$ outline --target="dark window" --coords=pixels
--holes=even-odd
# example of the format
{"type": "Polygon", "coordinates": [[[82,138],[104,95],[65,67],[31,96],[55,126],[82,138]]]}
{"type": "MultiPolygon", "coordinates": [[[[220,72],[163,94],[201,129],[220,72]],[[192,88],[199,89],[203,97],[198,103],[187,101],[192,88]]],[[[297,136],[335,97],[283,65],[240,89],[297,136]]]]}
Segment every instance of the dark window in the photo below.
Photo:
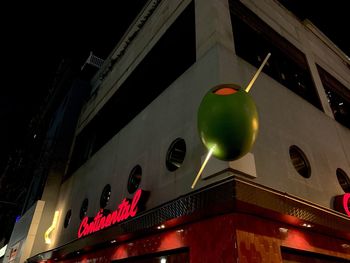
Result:
{"type": "Polygon", "coordinates": [[[79,216],[81,220],[87,215],[88,205],[88,200],[86,197],[82,203],[80,210],[79,216]]]}
{"type": "Polygon", "coordinates": [[[281,247],[281,250],[282,262],[286,262],[293,263],[291,262],[300,263],[343,263],[350,262],[349,260],[343,258],[339,258],[331,256],[303,250],[298,250],[285,247],[281,247]]]}
{"type": "Polygon", "coordinates": [[[183,249],[179,249],[170,251],[164,251],[159,253],[149,254],[144,255],[140,256],[130,257],[130,258],[113,261],[111,262],[118,263],[189,263],[189,256],[188,249],[184,248],[181,248],[183,249]]]}
{"type": "Polygon", "coordinates": [[[100,201],[100,208],[105,208],[107,205],[109,201],[111,193],[111,187],[108,183],[104,188],[101,194],[100,201]]]}
{"type": "Polygon", "coordinates": [[[342,169],[338,168],[336,171],[336,175],[339,183],[342,188],[346,193],[350,193],[350,180],[347,174],[342,169]]]}
{"type": "Polygon", "coordinates": [[[183,138],[178,138],[172,142],[167,152],[166,159],[166,166],[169,171],[174,171],[178,169],[182,164],[185,158],[186,152],[186,144],[183,138]]]}
{"type": "Polygon", "coordinates": [[[64,222],[64,228],[67,228],[71,220],[71,216],[72,212],[71,209],[69,209],[66,214],[64,222]]]}
{"type": "Polygon", "coordinates": [[[307,158],[303,151],[298,147],[294,145],[292,146],[290,146],[289,151],[290,158],[294,167],[299,174],[305,178],[310,178],[311,174],[311,167],[307,158]]]}
{"type": "Polygon", "coordinates": [[[330,74],[324,70],[324,69],[317,65],[317,68],[328,99],[328,101],[333,112],[334,117],[338,122],[347,127],[350,128],[350,90],[343,85],[330,74]]]}
{"type": "Polygon", "coordinates": [[[77,137],[69,167],[68,174],[70,174],[78,168],[93,154],[98,150],[136,116],[140,112],[148,105],[185,71],[195,62],[196,56],[195,31],[194,6],[193,1],[169,28],[146,56],[129,76],[116,92],[97,114],[81,132],[77,137]]]}
{"type": "Polygon", "coordinates": [[[272,54],[264,68],[263,71],[268,75],[321,110],[322,110],[321,104],[310,74],[305,55],[288,41],[277,33],[257,16],[242,4],[237,1],[230,0],[230,5],[231,19],[235,43],[236,54],[244,59],[256,67],[260,66],[263,60],[269,52],[272,54]]]}
{"type": "Polygon", "coordinates": [[[131,194],[135,192],[138,188],[141,182],[142,174],[142,169],[140,165],[136,165],[132,170],[130,173],[128,180],[127,187],[129,193],[131,194]]]}

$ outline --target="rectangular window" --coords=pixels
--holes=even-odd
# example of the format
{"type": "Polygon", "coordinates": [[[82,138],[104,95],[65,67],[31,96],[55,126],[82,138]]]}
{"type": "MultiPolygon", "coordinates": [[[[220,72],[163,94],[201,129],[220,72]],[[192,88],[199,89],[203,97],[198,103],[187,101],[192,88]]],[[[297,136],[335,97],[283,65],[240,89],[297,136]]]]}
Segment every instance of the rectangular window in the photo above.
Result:
{"type": "Polygon", "coordinates": [[[321,104],[309,71],[305,55],[288,41],[277,33],[256,15],[242,4],[237,1],[229,0],[230,6],[231,19],[234,37],[236,54],[256,67],[260,66],[263,60],[270,51],[272,55],[263,70],[268,75],[321,110],[322,110],[321,104]]]}
{"type": "Polygon", "coordinates": [[[284,247],[282,247],[281,250],[282,258],[282,262],[289,263],[341,263],[350,262],[349,260],[339,258],[321,254],[311,252],[292,249],[284,247]]]}
{"type": "Polygon", "coordinates": [[[342,84],[330,74],[318,65],[317,64],[317,68],[324,88],[331,108],[335,119],[336,120],[343,125],[350,128],[350,90],[342,84]]]}
{"type": "Polygon", "coordinates": [[[125,126],[139,113],[156,98],[173,82],[195,62],[196,56],[195,28],[194,5],[192,1],[183,12],[169,28],[155,45],[110,99],[82,131],[77,137],[68,171],[68,176],[82,165],[89,157],[97,151],[125,126]]]}
{"type": "Polygon", "coordinates": [[[162,252],[160,253],[150,254],[134,257],[129,258],[120,260],[112,261],[114,263],[189,263],[189,260],[188,249],[183,248],[185,249],[180,249],[162,252]]]}

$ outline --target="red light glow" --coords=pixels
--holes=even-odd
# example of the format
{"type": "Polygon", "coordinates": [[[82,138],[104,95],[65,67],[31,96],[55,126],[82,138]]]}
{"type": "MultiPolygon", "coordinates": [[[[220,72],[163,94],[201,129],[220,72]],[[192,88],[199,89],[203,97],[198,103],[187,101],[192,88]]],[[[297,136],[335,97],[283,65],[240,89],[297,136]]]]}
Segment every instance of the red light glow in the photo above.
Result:
{"type": "Polygon", "coordinates": [[[118,247],[114,254],[113,258],[117,259],[121,259],[129,257],[128,256],[127,248],[123,245],[123,246],[118,247]]]}
{"type": "Polygon", "coordinates": [[[343,207],[347,215],[350,217],[349,203],[350,199],[350,193],[346,193],[348,194],[344,194],[343,197],[343,207]]]}
{"type": "Polygon", "coordinates": [[[237,92],[238,91],[230,87],[224,87],[222,88],[221,88],[215,91],[214,93],[218,95],[228,95],[233,94],[237,92]]]}
{"type": "Polygon", "coordinates": [[[168,232],[170,233],[166,233],[161,239],[161,243],[159,249],[162,250],[174,249],[179,247],[183,246],[183,243],[181,239],[181,235],[175,232],[168,232]]]}
{"type": "Polygon", "coordinates": [[[297,230],[292,230],[288,231],[288,237],[284,240],[283,245],[291,247],[298,249],[305,250],[310,250],[311,248],[311,246],[306,235],[302,232],[297,230]]]}

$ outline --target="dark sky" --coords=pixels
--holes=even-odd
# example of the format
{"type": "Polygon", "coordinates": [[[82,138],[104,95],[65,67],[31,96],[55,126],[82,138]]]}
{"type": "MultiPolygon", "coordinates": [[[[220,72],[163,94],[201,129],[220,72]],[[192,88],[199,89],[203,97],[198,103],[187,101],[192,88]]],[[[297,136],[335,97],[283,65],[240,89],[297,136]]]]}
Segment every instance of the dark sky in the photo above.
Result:
{"type": "Polygon", "coordinates": [[[0,136],[0,173],[8,154],[15,145],[21,143],[21,138],[30,118],[36,113],[52,82],[56,71],[62,59],[70,58],[82,65],[92,50],[98,56],[105,59],[117,43],[119,39],[144,4],[147,0],[128,0],[126,1],[117,1],[118,5],[108,5],[100,1],[90,5],[87,2],[80,6],[73,6],[57,1],[37,4],[30,2],[1,4],[0,13],[0,22],[2,49],[1,55],[2,69],[0,101],[0,119],[1,123],[0,136]]]}
{"type": "MultiPolygon", "coordinates": [[[[2,71],[0,101],[0,119],[1,123],[0,136],[0,168],[14,144],[18,144],[30,117],[36,112],[52,81],[55,72],[61,60],[68,57],[84,62],[90,51],[103,58],[110,52],[129,23],[137,15],[129,10],[141,9],[146,0],[127,0],[125,1],[117,1],[118,5],[111,6],[106,3],[96,2],[90,5],[86,2],[79,6],[72,6],[58,1],[36,4],[31,1],[20,3],[10,3],[2,4],[0,13],[2,48],[1,57],[2,71]]],[[[341,48],[350,55],[350,44],[345,31],[341,31],[338,26],[343,23],[343,30],[348,25],[345,5],[346,1],[336,0],[330,1],[281,0],[281,2],[296,12],[302,18],[308,17],[321,29],[341,48]]]]}
{"type": "Polygon", "coordinates": [[[349,17],[348,1],[340,0],[325,1],[313,0],[277,0],[280,2],[297,16],[301,20],[308,19],[314,24],[330,39],[341,49],[350,57],[350,43],[348,35],[349,17]]]}

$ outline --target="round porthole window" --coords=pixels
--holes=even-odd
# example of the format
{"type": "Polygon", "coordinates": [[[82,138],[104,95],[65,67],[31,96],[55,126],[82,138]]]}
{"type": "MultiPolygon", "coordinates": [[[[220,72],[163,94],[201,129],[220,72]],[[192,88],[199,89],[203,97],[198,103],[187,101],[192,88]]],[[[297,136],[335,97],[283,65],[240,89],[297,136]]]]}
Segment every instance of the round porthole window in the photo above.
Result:
{"type": "Polygon", "coordinates": [[[347,174],[342,169],[338,168],[336,171],[336,175],[339,183],[341,187],[344,191],[346,193],[350,193],[350,180],[347,174]]]}
{"type": "Polygon", "coordinates": [[[185,158],[186,152],[186,145],[185,140],[181,138],[176,138],[171,144],[167,152],[166,159],[166,166],[168,170],[172,172],[173,171],[177,170],[182,164],[185,158]]]}
{"type": "Polygon", "coordinates": [[[88,205],[88,200],[86,197],[82,203],[80,210],[79,216],[81,220],[87,215],[88,205]]]}
{"type": "Polygon", "coordinates": [[[111,187],[108,183],[104,188],[101,194],[100,201],[100,208],[105,208],[107,205],[109,201],[111,193],[111,187]]]}
{"type": "Polygon", "coordinates": [[[142,174],[142,169],[140,165],[136,165],[131,171],[129,177],[127,187],[128,192],[131,194],[135,192],[138,188],[141,182],[142,174]]]}
{"type": "Polygon", "coordinates": [[[64,228],[67,228],[69,224],[71,219],[71,215],[72,213],[71,209],[69,209],[66,214],[64,222],[64,228]]]}
{"type": "Polygon", "coordinates": [[[289,149],[289,153],[291,161],[294,167],[299,174],[305,178],[310,178],[311,174],[311,167],[307,158],[303,151],[298,147],[294,145],[291,145],[289,149]]]}

